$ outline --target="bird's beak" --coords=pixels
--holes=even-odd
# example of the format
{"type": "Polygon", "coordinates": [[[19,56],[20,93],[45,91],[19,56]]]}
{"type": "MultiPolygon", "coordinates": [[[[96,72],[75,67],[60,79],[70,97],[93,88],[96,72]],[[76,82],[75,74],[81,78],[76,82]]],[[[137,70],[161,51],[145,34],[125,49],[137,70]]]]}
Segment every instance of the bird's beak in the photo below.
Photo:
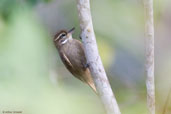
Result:
{"type": "Polygon", "coordinates": [[[74,26],[73,28],[68,31],[67,33],[72,34],[74,32],[75,28],[74,26]]]}

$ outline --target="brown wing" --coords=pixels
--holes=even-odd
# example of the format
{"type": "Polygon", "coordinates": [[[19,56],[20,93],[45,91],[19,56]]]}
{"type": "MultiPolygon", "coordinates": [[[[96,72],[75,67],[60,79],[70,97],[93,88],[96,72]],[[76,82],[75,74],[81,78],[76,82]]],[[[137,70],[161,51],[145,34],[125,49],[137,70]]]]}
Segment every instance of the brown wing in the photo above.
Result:
{"type": "Polygon", "coordinates": [[[75,71],[74,67],[67,56],[63,53],[60,53],[61,59],[68,70],[74,75],[74,69],[75,71]]]}
{"type": "Polygon", "coordinates": [[[82,70],[86,70],[87,68],[87,62],[84,51],[83,46],[81,42],[77,40],[73,40],[75,41],[75,46],[76,44],[77,51],[80,61],[80,65],[82,68],[82,70]]]}

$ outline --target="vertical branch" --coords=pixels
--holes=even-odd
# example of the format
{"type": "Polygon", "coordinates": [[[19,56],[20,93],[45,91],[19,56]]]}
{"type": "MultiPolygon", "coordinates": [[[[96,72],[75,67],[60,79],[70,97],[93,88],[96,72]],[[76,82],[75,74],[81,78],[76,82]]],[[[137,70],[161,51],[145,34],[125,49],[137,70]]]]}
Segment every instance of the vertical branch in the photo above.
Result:
{"type": "Polygon", "coordinates": [[[116,100],[111,88],[105,72],[104,68],[102,64],[101,59],[99,55],[94,32],[91,15],[90,8],[90,1],[88,0],[77,0],[77,7],[79,15],[80,25],[81,31],[82,31],[81,35],[84,47],[85,53],[90,69],[96,87],[103,104],[107,112],[107,114],[120,114],[120,111],[116,100]]]}
{"type": "Polygon", "coordinates": [[[153,0],[144,0],[145,16],[146,16],[145,19],[145,33],[146,49],[146,74],[147,78],[146,79],[147,95],[147,103],[149,111],[150,114],[155,114],[155,91],[154,74],[154,33],[153,16],[153,0]]]}

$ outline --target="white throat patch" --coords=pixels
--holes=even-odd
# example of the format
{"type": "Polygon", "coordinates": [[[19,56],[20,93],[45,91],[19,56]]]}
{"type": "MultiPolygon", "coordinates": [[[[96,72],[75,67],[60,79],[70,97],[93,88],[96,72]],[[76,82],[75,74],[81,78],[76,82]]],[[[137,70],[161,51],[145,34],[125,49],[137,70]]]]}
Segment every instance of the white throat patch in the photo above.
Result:
{"type": "Polygon", "coordinates": [[[72,40],[72,35],[69,35],[66,39],[61,42],[62,45],[66,43],[67,43],[67,42],[72,40]]]}
{"type": "Polygon", "coordinates": [[[62,45],[66,43],[67,43],[68,39],[66,39],[60,43],[62,44],[62,45]]]}

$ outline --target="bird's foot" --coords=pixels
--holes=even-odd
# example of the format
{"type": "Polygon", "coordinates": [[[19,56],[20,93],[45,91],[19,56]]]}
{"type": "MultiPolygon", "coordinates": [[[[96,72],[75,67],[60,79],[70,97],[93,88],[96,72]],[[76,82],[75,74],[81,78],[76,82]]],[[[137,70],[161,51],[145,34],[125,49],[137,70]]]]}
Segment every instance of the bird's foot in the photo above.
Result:
{"type": "Polygon", "coordinates": [[[89,64],[87,64],[89,63],[85,64],[85,68],[89,68],[89,64]]]}

